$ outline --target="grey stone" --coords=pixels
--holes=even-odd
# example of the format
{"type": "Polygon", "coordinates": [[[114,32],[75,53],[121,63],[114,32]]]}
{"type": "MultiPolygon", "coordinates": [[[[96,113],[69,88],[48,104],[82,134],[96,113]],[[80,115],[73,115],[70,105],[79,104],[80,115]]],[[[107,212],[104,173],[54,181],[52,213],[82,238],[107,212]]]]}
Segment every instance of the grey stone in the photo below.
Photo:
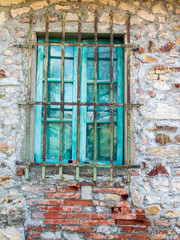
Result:
{"type": "Polygon", "coordinates": [[[81,189],[81,198],[85,200],[88,199],[86,200],[91,199],[92,199],[92,186],[82,186],[81,189]]]}

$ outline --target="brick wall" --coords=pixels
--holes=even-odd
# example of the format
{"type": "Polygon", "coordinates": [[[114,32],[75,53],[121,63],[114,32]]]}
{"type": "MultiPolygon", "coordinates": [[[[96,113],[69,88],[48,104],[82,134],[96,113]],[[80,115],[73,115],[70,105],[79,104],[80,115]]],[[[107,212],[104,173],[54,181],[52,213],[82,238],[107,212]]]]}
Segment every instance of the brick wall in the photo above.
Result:
{"type": "Polygon", "coordinates": [[[180,183],[179,146],[180,140],[179,115],[180,53],[180,6],[177,0],[154,1],[88,0],[75,1],[45,0],[0,0],[0,56],[0,168],[0,239],[6,240],[43,239],[79,240],[106,239],[180,239],[180,234],[180,183]],[[33,31],[38,32],[44,32],[44,14],[48,8],[50,15],[50,32],[61,32],[61,25],[59,20],[62,10],[67,10],[67,23],[66,32],[77,32],[77,14],[80,8],[83,14],[82,32],[93,33],[94,10],[98,10],[99,16],[98,32],[109,33],[109,13],[112,9],[114,16],[114,32],[123,35],[127,32],[125,23],[127,10],[131,11],[131,43],[140,45],[139,51],[131,51],[131,97],[132,103],[141,103],[141,108],[132,110],[131,133],[131,156],[134,163],[142,167],[137,170],[131,170],[131,184],[127,185],[127,170],[115,171],[113,187],[109,187],[109,172],[99,170],[96,187],[92,182],[92,172],[88,170],[80,173],[80,182],[76,183],[74,179],[74,172],[69,169],[64,170],[63,182],[59,182],[58,168],[47,169],[45,182],[41,180],[41,168],[36,167],[30,169],[30,181],[25,181],[24,168],[16,166],[16,161],[25,161],[26,108],[18,106],[17,102],[26,100],[27,92],[28,49],[18,47],[18,42],[27,42],[29,17],[28,12],[32,7],[34,11],[34,18],[33,31]]]}

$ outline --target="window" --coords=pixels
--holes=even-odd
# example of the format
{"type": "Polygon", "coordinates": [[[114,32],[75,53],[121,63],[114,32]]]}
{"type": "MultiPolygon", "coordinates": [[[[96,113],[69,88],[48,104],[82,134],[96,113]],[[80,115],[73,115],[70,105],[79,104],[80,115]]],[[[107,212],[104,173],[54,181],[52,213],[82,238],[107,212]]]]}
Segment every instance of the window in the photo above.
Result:
{"type": "MultiPolygon", "coordinates": [[[[117,104],[123,104],[123,48],[113,48],[113,99],[111,99],[110,86],[110,47],[97,47],[97,95],[95,98],[96,91],[94,91],[94,47],[81,46],[81,68],[80,91],[80,154],[80,163],[93,163],[94,155],[94,145],[96,145],[97,159],[97,164],[110,164],[110,158],[111,146],[113,149],[113,165],[119,165],[123,164],[123,107],[115,105],[112,107],[113,115],[113,124],[111,124],[110,103],[117,104]],[[94,109],[96,101],[97,96],[97,119],[96,140],[94,137],[94,109]],[[112,147],[110,138],[113,138],[113,145],[112,147]]],[[[77,142],[77,104],[78,58],[78,46],[65,46],[64,65],[63,124],[63,137],[61,143],[60,136],[60,124],[61,80],[61,46],[48,46],[48,56],[47,103],[48,101],[47,110],[46,131],[46,163],[59,163],[59,154],[62,149],[63,163],[76,162],[77,142]]],[[[44,106],[39,104],[35,106],[35,161],[39,163],[43,162],[43,141],[44,119],[44,106]]],[[[37,63],[36,101],[37,102],[44,102],[45,60],[45,46],[38,46],[37,63]]],[[[110,43],[108,39],[99,39],[98,43],[106,44],[110,43]]],[[[76,39],[68,39],[67,43],[77,43],[76,39]]],[[[84,39],[81,43],[93,43],[93,40],[88,40],[84,39]]],[[[50,38],[49,42],[58,42],[58,40],[50,38]]],[[[44,38],[40,38],[38,42],[44,42],[44,38]]],[[[114,43],[123,43],[118,40],[114,40],[114,43]]]]}

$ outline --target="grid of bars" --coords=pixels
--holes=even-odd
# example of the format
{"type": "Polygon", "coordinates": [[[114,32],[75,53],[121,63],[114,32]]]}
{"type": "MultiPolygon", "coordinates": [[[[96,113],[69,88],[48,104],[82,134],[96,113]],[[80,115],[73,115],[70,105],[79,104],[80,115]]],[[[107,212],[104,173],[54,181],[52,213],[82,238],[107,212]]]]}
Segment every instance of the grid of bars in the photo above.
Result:
{"type": "Polygon", "coordinates": [[[93,167],[93,181],[96,182],[97,178],[97,168],[110,168],[110,186],[113,182],[113,168],[126,168],[128,171],[128,181],[130,181],[130,168],[139,168],[139,165],[130,165],[130,111],[132,107],[139,107],[139,104],[131,104],[130,99],[130,49],[138,48],[138,46],[130,44],[130,14],[127,12],[127,44],[114,44],[113,39],[113,12],[111,11],[109,15],[110,17],[110,44],[98,44],[98,12],[95,10],[94,17],[94,43],[83,43],[81,34],[82,16],[81,10],[78,14],[78,43],[65,43],[65,26],[66,12],[62,11],[62,35],[60,43],[49,43],[49,20],[50,16],[48,10],[45,15],[45,42],[35,42],[32,40],[33,22],[33,10],[31,9],[29,13],[30,17],[29,40],[27,43],[20,43],[20,46],[28,46],[29,50],[28,79],[27,101],[18,103],[22,105],[27,105],[26,143],[26,162],[17,162],[17,165],[25,165],[25,179],[29,180],[29,167],[32,166],[38,165],[42,166],[42,179],[45,180],[46,166],[55,166],[59,167],[59,172],[60,180],[63,180],[63,166],[71,166],[76,168],[76,181],[79,181],[80,171],[80,167],[93,167]],[[127,112],[127,156],[126,165],[113,165],[113,158],[113,111],[114,107],[121,107],[126,108],[127,112]],[[62,147],[63,137],[63,111],[64,105],[73,105],[77,106],[77,134],[76,157],[76,163],[63,163],[63,151],[62,147]],[[93,138],[93,147],[94,155],[93,164],[80,164],[80,106],[94,106],[94,115],[93,138]],[[47,106],[50,105],[60,105],[60,138],[59,163],[46,163],[46,140],[47,106]],[[30,126],[30,113],[31,107],[36,105],[44,105],[44,116],[43,139],[43,158],[42,163],[29,162],[30,126]],[[127,103],[122,104],[114,103],[113,100],[113,49],[114,47],[127,49],[127,103]],[[110,106],[110,165],[97,164],[97,106],[110,106]],[[94,103],[80,102],[81,62],[81,46],[94,47],[94,103]],[[78,66],[77,89],[77,102],[64,102],[64,73],[65,51],[65,46],[74,46],[78,47],[78,66]],[[61,46],[61,85],[60,102],[47,102],[48,70],[48,46],[61,46]],[[110,103],[97,103],[97,51],[98,47],[110,47],[110,103]],[[44,91],[44,101],[42,102],[31,101],[31,80],[32,76],[31,72],[32,68],[32,55],[33,47],[38,45],[45,46],[44,91]]]}

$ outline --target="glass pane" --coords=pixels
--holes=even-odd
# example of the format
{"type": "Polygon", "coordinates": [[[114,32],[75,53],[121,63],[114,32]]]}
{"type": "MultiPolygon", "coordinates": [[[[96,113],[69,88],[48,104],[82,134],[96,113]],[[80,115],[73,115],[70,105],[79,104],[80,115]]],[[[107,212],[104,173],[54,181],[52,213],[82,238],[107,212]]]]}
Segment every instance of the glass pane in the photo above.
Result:
{"type": "Polygon", "coordinates": [[[61,46],[51,46],[50,49],[50,55],[56,57],[61,57],[61,46]]]}
{"type": "Polygon", "coordinates": [[[110,107],[104,106],[98,106],[97,109],[97,120],[101,122],[106,121],[110,121],[110,107]]]}
{"type": "Polygon", "coordinates": [[[51,159],[52,161],[59,158],[59,131],[60,133],[59,127],[59,123],[47,123],[47,132],[46,134],[47,138],[46,151],[47,155],[47,159],[51,159]]]}
{"type": "Polygon", "coordinates": [[[63,129],[63,159],[69,160],[72,159],[72,123],[64,123],[63,126],[64,126],[63,129]]]}
{"type": "MultiPolygon", "coordinates": [[[[109,164],[110,162],[110,124],[97,124],[97,161],[109,164]]],[[[93,161],[93,124],[87,124],[87,135],[86,140],[87,138],[86,153],[86,159],[90,161],[93,161]]],[[[115,161],[117,154],[117,127],[115,123],[114,126],[114,141],[113,158],[115,161]]]]}
{"type": "Polygon", "coordinates": [[[72,80],[73,78],[73,72],[74,58],[73,60],[74,54],[74,47],[65,47],[65,60],[64,69],[65,67],[64,72],[64,79],[67,80],[72,80]]]}
{"type": "Polygon", "coordinates": [[[65,49],[65,58],[68,57],[73,58],[74,54],[74,47],[72,46],[66,46],[65,49]]]}
{"type": "MultiPolygon", "coordinates": [[[[106,84],[98,84],[97,87],[97,102],[100,103],[110,103],[110,83],[106,84]]],[[[93,103],[94,101],[94,85],[92,84],[88,84],[87,87],[87,102],[89,102],[93,103]]],[[[114,84],[113,92],[114,96],[114,102],[117,102],[117,84],[114,84]]]]}
{"type": "Polygon", "coordinates": [[[58,79],[62,78],[61,77],[61,59],[57,58],[50,58],[49,60],[48,75],[49,78],[58,79]]]}
{"type": "MultiPolygon", "coordinates": [[[[61,87],[61,83],[48,83],[48,101],[55,102],[60,102],[60,96],[61,92],[60,91],[61,87]]],[[[64,86],[64,101],[67,102],[72,102],[73,98],[73,84],[71,83],[65,83],[64,86]]],[[[48,111],[48,118],[60,118],[60,105],[51,105],[47,107],[48,111]]],[[[64,109],[64,118],[69,119],[73,118],[72,117],[72,106],[65,106],[64,109]]]]}
{"type": "Polygon", "coordinates": [[[87,121],[94,121],[94,107],[92,106],[88,106],[87,109],[87,118],[86,116],[87,121]]]}

